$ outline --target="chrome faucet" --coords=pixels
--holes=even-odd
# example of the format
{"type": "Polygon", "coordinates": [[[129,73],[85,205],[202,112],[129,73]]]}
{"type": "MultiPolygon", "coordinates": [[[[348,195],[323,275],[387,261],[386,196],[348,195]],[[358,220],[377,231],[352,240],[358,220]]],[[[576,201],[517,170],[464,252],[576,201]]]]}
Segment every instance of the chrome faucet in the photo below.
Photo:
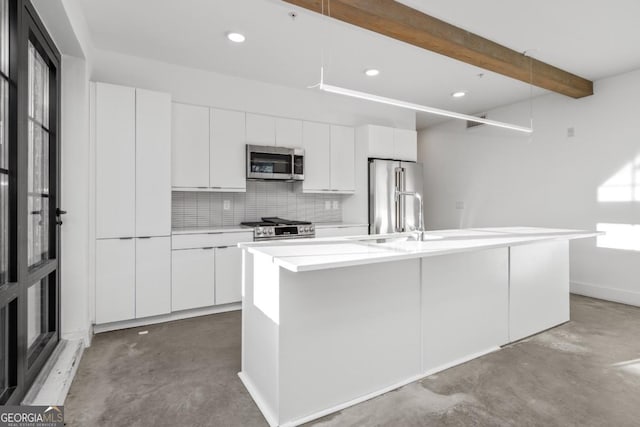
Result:
{"type": "Polygon", "coordinates": [[[417,232],[417,241],[424,241],[424,235],[425,231],[424,227],[423,208],[423,199],[420,193],[412,191],[401,191],[396,188],[395,193],[396,201],[398,201],[402,196],[407,197],[409,196],[415,198],[419,203],[419,223],[418,227],[415,231],[417,232]]]}

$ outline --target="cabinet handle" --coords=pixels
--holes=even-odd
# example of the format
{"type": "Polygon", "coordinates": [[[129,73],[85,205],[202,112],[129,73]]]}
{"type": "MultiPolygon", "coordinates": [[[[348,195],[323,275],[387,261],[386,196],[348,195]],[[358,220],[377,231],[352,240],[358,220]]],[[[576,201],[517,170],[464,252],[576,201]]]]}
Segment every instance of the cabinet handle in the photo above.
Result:
{"type": "Polygon", "coordinates": [[[132,237],[122,237],[118,239],[122,240],[131,240],[134,238],[132,237]]]}
{"type": "Polygon", "coordinates": [[[199,186],[195,188],[202,189],[207,189],[208,187],[203,186],[199,186]]]}
{"type": "Polygon", "coordinates": [[[224,233],[222,232],[208,232],[207,234],[213,235],[222,234],[224,233]]]}
{"type": "Polygon", "coordinates": [[[138,239],[149,239],[152,237],[150,236],[140,236],[142,237],[138,237],[138,239]]]}
{"type": "Polygon", "coordinates": [[[219,246],[218,249],[225,249],[229,248],[229,246],[219,246]]]}
{"type": "Polygon", "coordinates": [[[206,247],[202,248],[202,250],[211,250],[215,248],[213,247],[206,247]]]}

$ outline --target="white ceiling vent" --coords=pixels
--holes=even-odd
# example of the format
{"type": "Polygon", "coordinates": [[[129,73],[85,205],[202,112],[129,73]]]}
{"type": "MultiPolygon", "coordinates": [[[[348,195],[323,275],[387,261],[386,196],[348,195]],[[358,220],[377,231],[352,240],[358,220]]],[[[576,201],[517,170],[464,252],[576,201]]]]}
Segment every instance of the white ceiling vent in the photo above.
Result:
{"type": "MultiPolygon", "coordinates": [[[[486,124],[482,123],[468,120],[466,123],[466,128],[468,129],[480,126],[484,126],[486,124]]],[[[488,114],[485,113],[476,115],[477,117],[483,119],[487,119],[487,115],[488,114]]]]}

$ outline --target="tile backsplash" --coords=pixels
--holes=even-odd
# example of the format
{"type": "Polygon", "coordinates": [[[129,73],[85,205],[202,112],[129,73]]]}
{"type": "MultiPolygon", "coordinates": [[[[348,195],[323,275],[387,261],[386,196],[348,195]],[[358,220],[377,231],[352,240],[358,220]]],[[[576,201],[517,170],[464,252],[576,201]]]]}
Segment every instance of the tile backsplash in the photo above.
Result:
{"type": "Polygon", "coordinates": [[[301,192],[300,183],[273,182],[263,181],[248,181],[246,193],[189,192],[173,191],[172,196],[172,228],[231,226],[237,225],[244,221],[258,221],[261,217],[276,216],[287,219],[296,220],[304,220],[317,223],[342,221],[342,203],[344,198],[350,196],[337,194],[305,194],[301,192]]]}

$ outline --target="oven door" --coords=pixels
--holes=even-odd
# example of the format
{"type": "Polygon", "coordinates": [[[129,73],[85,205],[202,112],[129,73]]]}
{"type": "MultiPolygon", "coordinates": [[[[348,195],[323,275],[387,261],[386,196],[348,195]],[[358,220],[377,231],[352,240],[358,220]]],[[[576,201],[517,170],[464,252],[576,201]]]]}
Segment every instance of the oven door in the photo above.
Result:
{"type": "Polygon", "coordinates": [[[282,147],[265,146],[247,145],[246,149],[247,155],[247,179],[284,180],[291,180],[293,176],[294,149],[282,147]]]}

